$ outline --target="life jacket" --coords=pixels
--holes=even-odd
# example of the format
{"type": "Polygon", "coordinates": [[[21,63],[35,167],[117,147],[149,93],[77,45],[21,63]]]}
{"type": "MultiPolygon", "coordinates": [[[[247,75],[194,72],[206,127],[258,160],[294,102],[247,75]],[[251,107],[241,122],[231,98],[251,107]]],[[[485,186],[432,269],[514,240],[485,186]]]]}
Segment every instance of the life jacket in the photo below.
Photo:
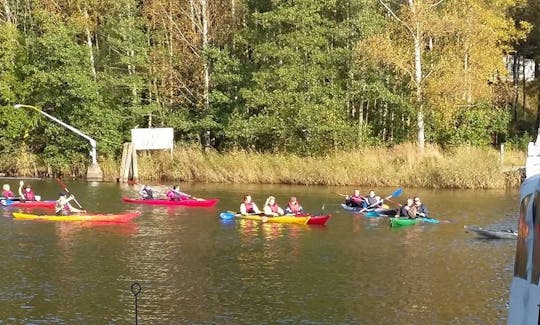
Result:
{"type": "Polygon", "coordinates": [[[143,192],[147,195],[143,195],[144,199],[153,199],[153,193],[151,189],[147,188],[145,188],[144,190],[143,188],[143,192]]]}
{"type": "Polygon", "coordinates": [[[296,214],[300,212],[300,209],[301,207],[298,201],[297,200],[294,204],[290,202],[288,204],[289,209],[292,213],[296,214]]]}
{"type": "Polygon", "coordinates": [[[278,213],[279,207],[277,204],[278,203],[274,203],[273,205],[268,204],[270,205],[267,205],[272,209],[270,210],[274,213],[278,213]]]}
{"type": "Polygon", "coordinates": [[[55,204],[55,208],[56,214],[57,214],[64,211],[69,213],[70,211],[70,207],[68,203],[61,203],[60,200],[57,200],[55,204]]]}
{"type": "Polygon", "coordinates": [[[248,203],[245,203],[244,201],[244,203],[246,210],[247,213],[254,213],[253,204],[252,202],[248,203]]]}
{"type": "Polygon", "coordinates": [[[373,197],[369,197],[365,198],[367,199],[368,206],[369,204],[370,206],[376,204],[378,201],[376,197],[375,196],[373,197]]]}
{"type": "Polygon", "coordinates": [[[35,195],[33,191],[31,189],[30,191],[26,191],[23,193],[25,198],[25,200],[30,201],[35,201],[35,195]]]}
{"type": "Polygon", "coordinates": [[[3,190],[2,192],[2,196],[7,197],[5,198],[10,198],[14,197],[14,195],[12,191],[3,190]]]}

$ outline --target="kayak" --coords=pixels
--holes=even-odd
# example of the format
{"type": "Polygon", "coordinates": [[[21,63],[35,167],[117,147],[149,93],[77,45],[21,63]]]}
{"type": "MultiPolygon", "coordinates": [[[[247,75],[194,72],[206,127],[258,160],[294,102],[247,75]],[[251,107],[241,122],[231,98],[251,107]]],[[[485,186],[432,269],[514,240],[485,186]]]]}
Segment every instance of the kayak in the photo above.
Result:
{"type": "Polygon", "coordinates": [[[390,223],[391,227],[397,227],[408,226],[420,223],[420,222],[433,223],[439,223],[438,219],[422,217],[414,218],[416,219],[411,219],[407,217],[391,217],[390,219],[390,223]]]}
{"type": "Polygon", "coordinates": [[[25,208],[54,208],[55,206],[55,201],[21,201],[5,200],[1,200],[0,202],[3,206],[7,206],[25,208]]]}
{"type": "Polygon", "coordinates": [[[353,213],[368,212],[375,212],[384,211],[389,209],[389,206],[385,204],[384,204],[379,208],[374,208],[366,209],[359,207],[352,207],[342,203],[341,206],[344,209],[348,211],[353,213]]]}
{"type": "Polygon", "coordinates": [[[150,200],[138,199],[134,199],[123,197],[122,200],[123,202],[140,204],[155,205],[179,206],[200,207],[213,207],[218,203],[219,199],[189,199],[177,201],[174,201],[166,199],[158,199],[150,200]]]}
{"type": "Polygon", "coordinates": [[[48,215],[36,215],[20,213],[13,213],[13,217],[16,219],[33,220],[60,221],[77,221],[100,222],[108,222],[119,223],[128,222],[140,215],[140,212],[125,212],[127,213],[113,214],[92,214],[70,215],[66,216],[48,215]]]}
{"type": "Polygon", "coordinates": [[[297,215],[288,215],[272,217],[261,215],[242,215],[238,213],[230,212],[220,212],[220,218],[226,220],[230,220],[234,218],[253,220],[258,221],[272,223],[290,223],[297,224],[320,225],[324,225],[330,219],[331,215],[311,215],[307,214],[297,215]]]}
{"type": "Polygon", "coordinates": [[[484,228],[473,226],[465,226],[466,231],[470,230],[471,231],[475,233],[480,237],[488,239],[516,239],[518,235],[515,231],[511,230],[499,230],[501,231],[482,229],[484,228]]]}

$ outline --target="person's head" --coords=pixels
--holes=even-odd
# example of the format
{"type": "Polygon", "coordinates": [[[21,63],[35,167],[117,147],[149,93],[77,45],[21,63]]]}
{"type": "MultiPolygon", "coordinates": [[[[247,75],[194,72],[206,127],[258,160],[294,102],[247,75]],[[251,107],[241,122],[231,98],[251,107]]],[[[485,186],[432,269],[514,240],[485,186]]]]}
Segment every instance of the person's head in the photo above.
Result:
{"type": "Polygon", "coordinates": [[[407,206],[412,206],[414,204],[414,200],[412,198],[408,198],[407,201],[407,206]]]}
{"type": "Polygon", "coordinates": [[[31,190],[31,189],[30,185],[26,185],[25,191],[28,192],[32,191],[31,190]]]}
{"type": "Polygon", "coordinates": [[[10,189],[10,185],[8,184],[4,184],[2,187],[3,190],[5,191],[9,191],[10,189]]]}
{"type": "Polygon", "coordinates": [[[251,203],[252,199],[250,195],[245,195],[244,198],[244,203],[251,203]]]}
{"type": "Polygon", "coordinates": [[[274,205],[275,203],[275,197],[273,196],[269,196],[266,201],[265,205],[274,205]]]}
{"type": "Polygon", "coordinates": [[[355,189],[354,191],[354,195],[355,197],[359,197],[360,195],[360,190],[359,189],[355,189]]]}
{"type": "Polygon", "coordinates": [[[422,204],[420,199],[419,197],[415,197],[414,200],[415,205],[420,206],[422,204]]]}
{"type": "Polygon", "coordinates": [[[60,192],[59,194],[59,198],[66,198],[66,194],[64,192],[60,192]]]}
{"type": "Polygon", "coordinates": [[[369,195],[371,197],[375,197],[375,192],[372,190],[370,190],[369,195]]]}
{"type": "Polygon", "coordinates": [[[291,196],[289,202],[293,204],[297,203],[297,198],[295,196],[291,196]]]}

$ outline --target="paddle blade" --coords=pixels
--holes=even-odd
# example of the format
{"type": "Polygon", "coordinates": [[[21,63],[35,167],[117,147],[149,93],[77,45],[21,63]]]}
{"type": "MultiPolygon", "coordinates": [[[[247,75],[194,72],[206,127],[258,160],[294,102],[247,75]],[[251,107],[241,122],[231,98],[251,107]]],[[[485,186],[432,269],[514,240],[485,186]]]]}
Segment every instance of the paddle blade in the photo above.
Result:
{"type": "Polygon", "coordinates": [[[235,217],[235,213],[231,212],[221,212],[223,213],[219,213],[221,214],[219,215],[221,219],[228,220],[233,219],[235,217]]]}
{"type": "Polygon", "coordinates": [[[398,188],[397,190],[392,193],[390,197],[397,197],[401,195],[403,191],[403,189],[402,188],[398,188]]]}

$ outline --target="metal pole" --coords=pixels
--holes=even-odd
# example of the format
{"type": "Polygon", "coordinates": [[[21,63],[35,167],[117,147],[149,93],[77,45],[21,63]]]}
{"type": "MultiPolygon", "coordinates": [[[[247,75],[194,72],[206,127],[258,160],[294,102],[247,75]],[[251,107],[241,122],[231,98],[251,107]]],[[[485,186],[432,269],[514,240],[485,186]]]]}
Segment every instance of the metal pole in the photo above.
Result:
{"type": "Polygon", "coordinates": [[[86,139],[89,141],[92,149],[90,153],[90,154],[92,158],[92,164],[97,164],[97,156],[96,145],[97,145],[96,141],[69,124],[67,124],[62,121],[35,107],[30,105],[21,104],[17,104],[13,106],[17,109],[23,107],[31,108],[32,109],[49,118],[68,129],[86,139]]]}
{"type": "Polygon", "coordinates": [[[136,282],[131,285],[131,292],[133,293],[135,301],[135,324],[137,325],[138,323],[138,302],[137,297],[140,292],[142,288],[139,283],[136,282]]]}

